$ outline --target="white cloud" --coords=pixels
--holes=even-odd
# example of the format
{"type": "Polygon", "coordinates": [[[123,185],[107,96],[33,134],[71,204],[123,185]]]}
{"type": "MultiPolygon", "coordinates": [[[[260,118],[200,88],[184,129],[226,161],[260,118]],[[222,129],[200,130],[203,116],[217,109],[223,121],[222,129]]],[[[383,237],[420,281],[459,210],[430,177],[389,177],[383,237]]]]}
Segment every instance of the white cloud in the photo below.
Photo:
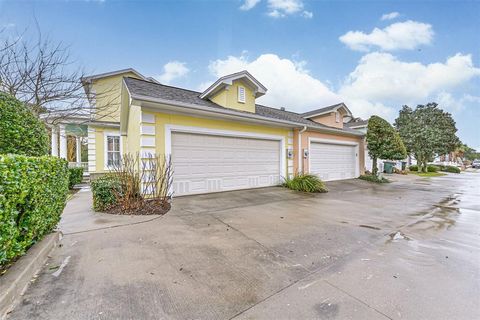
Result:
{"type": "Polygon", "coordinates": [[[0,30],[14,28],[16,25],[13,23],[7,23],[5,24],[4,24],[0,26],[0,30]]]}
{"type": "MultiPolygon", "coordinates": [[[[271,17],[276,18],[280,18],[299,13],[303,13],[302,12],[304,5],[302,0],[268,0],[268,5],[269,11],[267,14],[271,17]]],[[[308,12],[306,17],[309,18],[313,17],[313,13],[308,12]]]]}
{"type": "MultiPolygon", "coordinates": [[[[298,15],[303,17],[309,19],[313,18],[313,13],[310,11],[304,10],[304,5],[303,0],[267,0],[267,4],[268,8],[267,15],[273,18],[282,18],[291,15],[298,15]]],[[[238,8],[241,10],[247,11],[255,7],[261,0],[244,0],[243,4],[238,8]]]]}
{"type": "Polygon", "coordinates": [[[241,10],[247,11],[255,7],[260,1],[261,0],[245,0],[243,4],[240,7],[241,10]]]}
{"type": "MultiPolygon", "coordinates": [[[[289,111],[302,112],[340,102],[342,100],[323,83],[309,74],[304,61],[296,62],[289,59],[281,58],[274,54],[263,54],[251,61],[244,55],[238,57],[230,56],[223,60],[212,61],[209,66],[209,71],[217,78],[229,74],[243,70],[247,70],[263,84],[267,87],[268,91],[266,95],[258,99],[257,102],[268,106],[277,107],[286,107],[289,111]]],[[[204,89],[207,83],[201,85],[204,89]]]]}
{"type": "Polygon", "coordinates": [[[173,61],[169,62],[163,66],[163,74],[159,75],[154,78],[156,79],[162,83],[167,84],[171,83],[172,81],[182,77],[188,74],[190,70],[189,69],[186,65],[186,63],[177,61],[173,61]]]}
{"type": "Polygon", "coordinates": [[[302,16],[308,19],[314,18],[313,17],[313,12],[309,11],[303,11],[302,16]]]}
{"type": "Polygon", "coordinates": [[[446,110],[452,113],[457,113],[465,109],[465,106],[473,102],[477,104],[480,103],[480,97],[467,94],[462,95],[460,98],[455,98],[450,92],[441,91],[434,100],[441,108],[446,110]]]}
{"type": "Polygon", "coordinates": [[[340,89],[339,94],[345,98],[354,113],[359,115],[367,110],[371,111],[382,112],[387,115],[391,112],[389,107],[384,106],[392,104],[396,107],[406,104],[414,104],[428,102],[427,100],[441,99],[442,102],[450,104],[450,108],[457,108],[458,104],[453,104],[453,99],[448,91],[464,84],[475,77],[480,76],[480,68],[476,68],[473,64],[471,55],[464,55],[459,53],[449,58],[443,63],[422,64],[417,62],[405,62],[388,53],[373,52],[363,56],[355,70],[351,72],[340,89]]]}
{"type": "Polygon", "coordinates": [[[349,106],[355,116],[365,118],[375,114],[392,121],[397,115],[398,110],[403,104],[414,105],[435,101],[443,108],[451,112],[460,112],[467,104],[480,103],[480,97],[464,94],[456,97],[462,86],[475,77],[480,77],[480,68],[474,67],[471,55],[457,54],[448,58],[443,62],[424,64],[417,62],[405,62],[388,53],[376,52],[367,54],[361,58],[357,66],[348,76],[336,92],[328,86],[328,82],[319,80],[309,73],[306,61],[298,61],[282,58],[274,54],[263,54],[252,60],[247,57],[245,53],[237,57],[231,56],[210,62],[209,71],[215,78],[211,82],[202,84],[200,89],[204,91],[216,78],[246,69],[268,88],[267,94],[258,99],[258,103],[274,107],[285,107],[290,111],[303,112],[343,101],[349,106]]]}
{"type": "Polygon", "coordinates": [[[367,51],[373,47],[377,47],[383,50],[414,49],[420,45],[427,45],[431,43],[433,39],[434,33],[431,25],[410,20],[408,21],[395,23],[390,25],[383,29],[376,28],[370,33],[365,33],[361,31],[350,31],[340,37],[339,40],[348,46],[350,49],[360,51],[367,51]]]}
{"type": "Polygon", "coordinates": [[[391,20],[396,18],[400,15],[399,12],[390,12],[392,13],[383,14],[381,17],[381,19],[382,21],[387,20],[391,20]]]}

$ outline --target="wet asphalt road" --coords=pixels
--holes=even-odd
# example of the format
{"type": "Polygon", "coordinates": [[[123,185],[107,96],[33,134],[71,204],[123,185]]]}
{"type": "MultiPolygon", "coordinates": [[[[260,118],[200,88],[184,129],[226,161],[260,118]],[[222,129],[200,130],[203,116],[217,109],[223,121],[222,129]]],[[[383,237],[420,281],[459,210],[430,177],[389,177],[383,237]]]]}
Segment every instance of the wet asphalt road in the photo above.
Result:
{"type": "Polygon", "coordinates": [[[278,188],[272,188],[181,198],[176,199],[172,211],[163,217],[148,220],[88,213],[90,193],[78,193],[67,208],[61,226],[66,230],[61,247],[56,249],[47,265],[28,290],[19,306],[10,314],[9,319],[383,319],[480,319],[480,173],[464,173],[429,179],[425,178],[395,176],[396,183],[375,185],[359,180],[330,183],[330,193],[320,195],[305,195],[278,188]]]}

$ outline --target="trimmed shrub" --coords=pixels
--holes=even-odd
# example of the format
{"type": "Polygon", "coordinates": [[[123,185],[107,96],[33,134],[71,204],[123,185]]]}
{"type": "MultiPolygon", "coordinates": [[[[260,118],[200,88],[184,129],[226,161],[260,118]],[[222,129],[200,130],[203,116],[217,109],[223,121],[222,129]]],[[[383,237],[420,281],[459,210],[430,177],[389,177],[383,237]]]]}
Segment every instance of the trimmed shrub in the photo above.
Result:
{"type": "Polygon", "coordinates": [[[23,103],[8,94],[0,92],[0,154],[8,154],[8,153],[32,156],[38,156],[47,155],[49,150],[49,140],[47,131],[44,124],[39,120],[35,116],[23,103]]]}
{"type": "Polygon", "coordinates": [[[439,171],[439,167],[438,167],[435,165],[428,165],[427,167],[427,171],[430,172],[437,172],[439,171]]]}
{"type": "Polygon", "coordinates": [[[365,174],[360,176],[359,179],[371,182],[378,183],[388,183],[391,181],[383,177],[381,178],[377,177],[379,176],[369,174],[365,174]]]}
{"type": "Polygon", "coordinates": [[[28,157],[20,155],[0,155],[0,269],[19,256],[25,253],[28,248],[48,234],[56,227],[65,206],[68,190],[68,173],[67,162],[62,159],[48,156],[38,157],[28,157]]]}
{"type": "Polygon", "coordinates": [[[461,171],[461,169],[457,167],[453,166],[446,166],[444,170],[441,171],[443,171],[451,173],[460,173],[461,171]]]}
{"type": "Polygon", "coordinates": [[[418,165],[411,165],[409,168],[410,171],[418,171],[419,167],[418,169],[418,165]]]}
{"type": "Polygon", "coordinates": [[[301,173],[296,175],[292,178],[288,178],[284,179],[282,186],[293,190],[306,192],[313,193],[322,193],[329,192],[325,185],[323,181],[315,175],[311,174],[305,174],[301,173]]]}
{"type": "Polygon", "coordinates": [[[116,177],[112,175],[106,175],[96,179],[91,183],[91,187],[93,195],[93,207],[95,211],[106,211],[117,205],[118,205],[118,200],[122,193],[122,189],[120,181],[116,177]]]}
{"type": "Polygon", "coordinates": [[[69,168],[69,189],[71,189],[77,184],[81,183],[83,178],[83,168],[79,167],[75,167],[73,168],[69,168]]]}

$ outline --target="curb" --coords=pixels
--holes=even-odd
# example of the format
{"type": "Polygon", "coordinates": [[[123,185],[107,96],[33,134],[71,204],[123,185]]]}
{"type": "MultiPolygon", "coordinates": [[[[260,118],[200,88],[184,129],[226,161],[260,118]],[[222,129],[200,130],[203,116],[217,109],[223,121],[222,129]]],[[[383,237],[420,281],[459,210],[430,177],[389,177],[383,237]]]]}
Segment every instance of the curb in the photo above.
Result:
{"type": "Polygon", "coordinates": [[[62,234],[60,231],[56,231],[50,234],[49,234],[41,241],[32,246],[27,252],[27,253],[14,263],[11,267],[0,279],[0,319],[5,319],[7,314],[12,311],[14,307],[29,285],[31,280],[40,270],[48,258],[50,252],[54,249],[61,238],[62,234]]]}

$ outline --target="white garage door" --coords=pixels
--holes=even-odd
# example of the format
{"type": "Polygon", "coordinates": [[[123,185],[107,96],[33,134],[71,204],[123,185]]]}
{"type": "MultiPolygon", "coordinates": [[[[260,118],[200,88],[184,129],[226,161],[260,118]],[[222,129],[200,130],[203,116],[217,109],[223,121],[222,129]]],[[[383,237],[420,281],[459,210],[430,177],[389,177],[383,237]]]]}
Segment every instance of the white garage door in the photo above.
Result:
{"type": "Polygon", "coordinates": [[[348,145],[327,143],[312,142],[310,146],[310,172],[319,176],[322,180],[327,181],[355,178],[356,176],[356,146],[352,145],[348,145]]]}
{"type": "Polygon", "coordinates": [[[173,182],[174,195],[186,195],[261,187],[276,185],[280,182],[280,141],[221,136],[189,133],[180,133],[172,132],[172,162],[174,171],[173,182]]]}

